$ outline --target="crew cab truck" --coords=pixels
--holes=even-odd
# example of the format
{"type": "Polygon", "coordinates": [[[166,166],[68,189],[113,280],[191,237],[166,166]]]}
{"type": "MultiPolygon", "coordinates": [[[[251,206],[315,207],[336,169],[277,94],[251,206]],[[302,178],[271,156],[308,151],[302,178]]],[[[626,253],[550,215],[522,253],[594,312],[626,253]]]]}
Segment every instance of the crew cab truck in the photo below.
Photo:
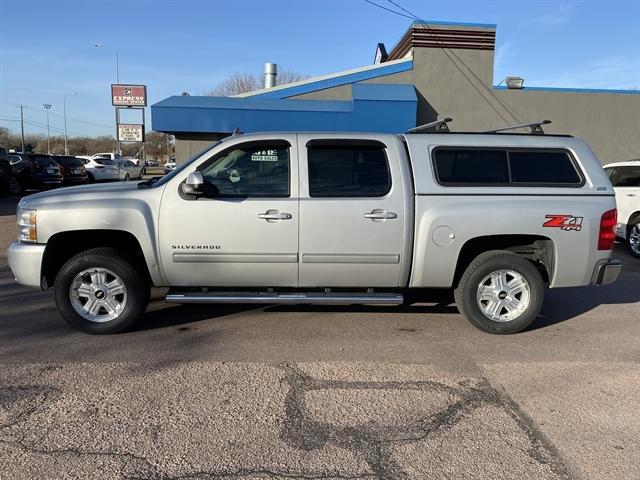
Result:
{"type": "Polygon", "coordinates": [[[419,301],[425,289],[454,289],[456,303],[463,315],[477,327],[491,333],[515,333],[527,327],[540,312],[545,289],[605,284],[615,281],[622,265],[611,258],[616,220],[614,191],[596,156],[584,141],[567,136],[518,134],[408,133],[403,135],[342,133],[275,133],[231,135],[164,176],[139,183],[79,186],[25,197],[19,204],[17,215],[19,241],[10,246],[7,257],[18,283],[42,289],[54,286],[57,309],[66,321],[83,332],[102,334],[123,331],[145,313],[152,286],[169,288],[165,301],[178,303],[349,304],[393,305],[419,301]]]}

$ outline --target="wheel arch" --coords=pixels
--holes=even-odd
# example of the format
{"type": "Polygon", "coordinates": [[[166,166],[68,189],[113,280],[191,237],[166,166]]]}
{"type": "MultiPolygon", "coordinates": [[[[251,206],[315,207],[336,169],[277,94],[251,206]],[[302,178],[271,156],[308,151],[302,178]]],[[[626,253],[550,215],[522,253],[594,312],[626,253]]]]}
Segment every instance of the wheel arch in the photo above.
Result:
{"type": "Polygon", "coordinates": [[[154,283],[141,245],[137,238],[130,232],[119,230],[76,230],[56,233],[49,238],[47,242],[42,262],[42,277],[46,278],[46,286],[52,286],[62,266],[70,259],[81,252],[98,247],[108,247],[113,248],[136,268],[142,271],[150,284],[154,283]]]}
{"type": "Polygon", "coordinates": [[[528,260],[537,268],[545,282],[549,283],[553,278],[555,267],[555,245],[552,239],[539,235],[515,234],[501,234],[475,237],[466,241],[461,248],[457,258],[452,287],[456,288],[464,272],[471,262],[479,255],[485,252],[495,250],[505,250],[516,254],[528,260]]]}

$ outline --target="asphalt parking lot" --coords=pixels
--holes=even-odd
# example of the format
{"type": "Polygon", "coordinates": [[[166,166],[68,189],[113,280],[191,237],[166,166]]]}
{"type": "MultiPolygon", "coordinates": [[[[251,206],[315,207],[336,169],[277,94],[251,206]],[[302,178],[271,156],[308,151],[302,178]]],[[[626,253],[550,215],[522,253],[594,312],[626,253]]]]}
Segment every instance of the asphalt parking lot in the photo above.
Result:
{"type": "Polygon", "coordinates": [[[455,306],[436,303],[404,307],[372,308],[217,306],[174,306],[155,300],[134,332],[105,337],[86,336],[67,327],[54,308],[52,292],[31,291],[16,284],[6,264],[5,249],[15,235],[15,199],[0,199],[0,479],[65,478],[214,479],[377,479],[544,478],[625,479],[640,478],[640,262],[627,255],[622,245],[616,245],[615,256],[624,261],[624,270],[616,285],[549,291],[541,316],[527,332],[511,336],[491,336],[478,331],[459,315],[455,306]]]}

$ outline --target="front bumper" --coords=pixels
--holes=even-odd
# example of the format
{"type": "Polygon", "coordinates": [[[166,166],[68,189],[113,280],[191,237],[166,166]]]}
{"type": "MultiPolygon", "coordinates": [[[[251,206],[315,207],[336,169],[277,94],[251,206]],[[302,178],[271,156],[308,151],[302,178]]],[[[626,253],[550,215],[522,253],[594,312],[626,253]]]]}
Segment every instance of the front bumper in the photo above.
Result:
{"type": "Polygon", "coordinates": [[[603,285],[612,283],[616,281],[622,267],[622,263],[616,259],[609,258],[598,263],[594,269],[594,273],[592,279],[592,285],[603,285]]]}
{"type": "Polygon", "coordinates": [[[10,268],[14,275],[17,282],[23,285],[36,288],[42,288],[41,278],[42,261],[46,245],[16,242],[12,242],[7,252],[7,257],[10,268]]]}

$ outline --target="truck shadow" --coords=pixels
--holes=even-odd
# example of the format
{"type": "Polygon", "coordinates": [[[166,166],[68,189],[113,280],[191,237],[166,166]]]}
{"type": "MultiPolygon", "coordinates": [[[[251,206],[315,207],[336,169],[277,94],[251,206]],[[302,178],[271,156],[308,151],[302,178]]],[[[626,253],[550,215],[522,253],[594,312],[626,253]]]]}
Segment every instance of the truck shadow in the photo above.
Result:
{"type": "MultiPolygon", "coordinates": [[[[332,305],[257,305],[249,304],[223,305],[180,305],[165,307],[155,304],[157,308],[151,308],[133,328],[132,332],[183,326],[191,323],[224,318],[253,310],[269,312],[298,313],[390,313],[410,315],[447,314],[455,315],[459,314],[451,292],[440,290],[426,291],[420,302],[409,305],[384,306],[350,305],[346,306],[332,305]]],[[[614,256],[623,261],[623,270],[617,282],[607,286],[552,289],[547,291],[544,305],[541,314],[526,331],[538,330],[576,318],[602,305],[619,305],[640,303],[640,261],[630,256],[626,251],[624,245],[616,245],[614,256]]]]}
{"type": "Polygon", "coordinates": [[[543,308],[541,314],[527,330],[534,330],[543,328],[575,318],[600,306],[609,305],[640,304],[640,260],[633,258],[626,250],[625,244],[616,244],[614,251],[614,257],[623,262],[622,272],[615,283],[603,286],[551,289],[547,291],[543,308]]]}

